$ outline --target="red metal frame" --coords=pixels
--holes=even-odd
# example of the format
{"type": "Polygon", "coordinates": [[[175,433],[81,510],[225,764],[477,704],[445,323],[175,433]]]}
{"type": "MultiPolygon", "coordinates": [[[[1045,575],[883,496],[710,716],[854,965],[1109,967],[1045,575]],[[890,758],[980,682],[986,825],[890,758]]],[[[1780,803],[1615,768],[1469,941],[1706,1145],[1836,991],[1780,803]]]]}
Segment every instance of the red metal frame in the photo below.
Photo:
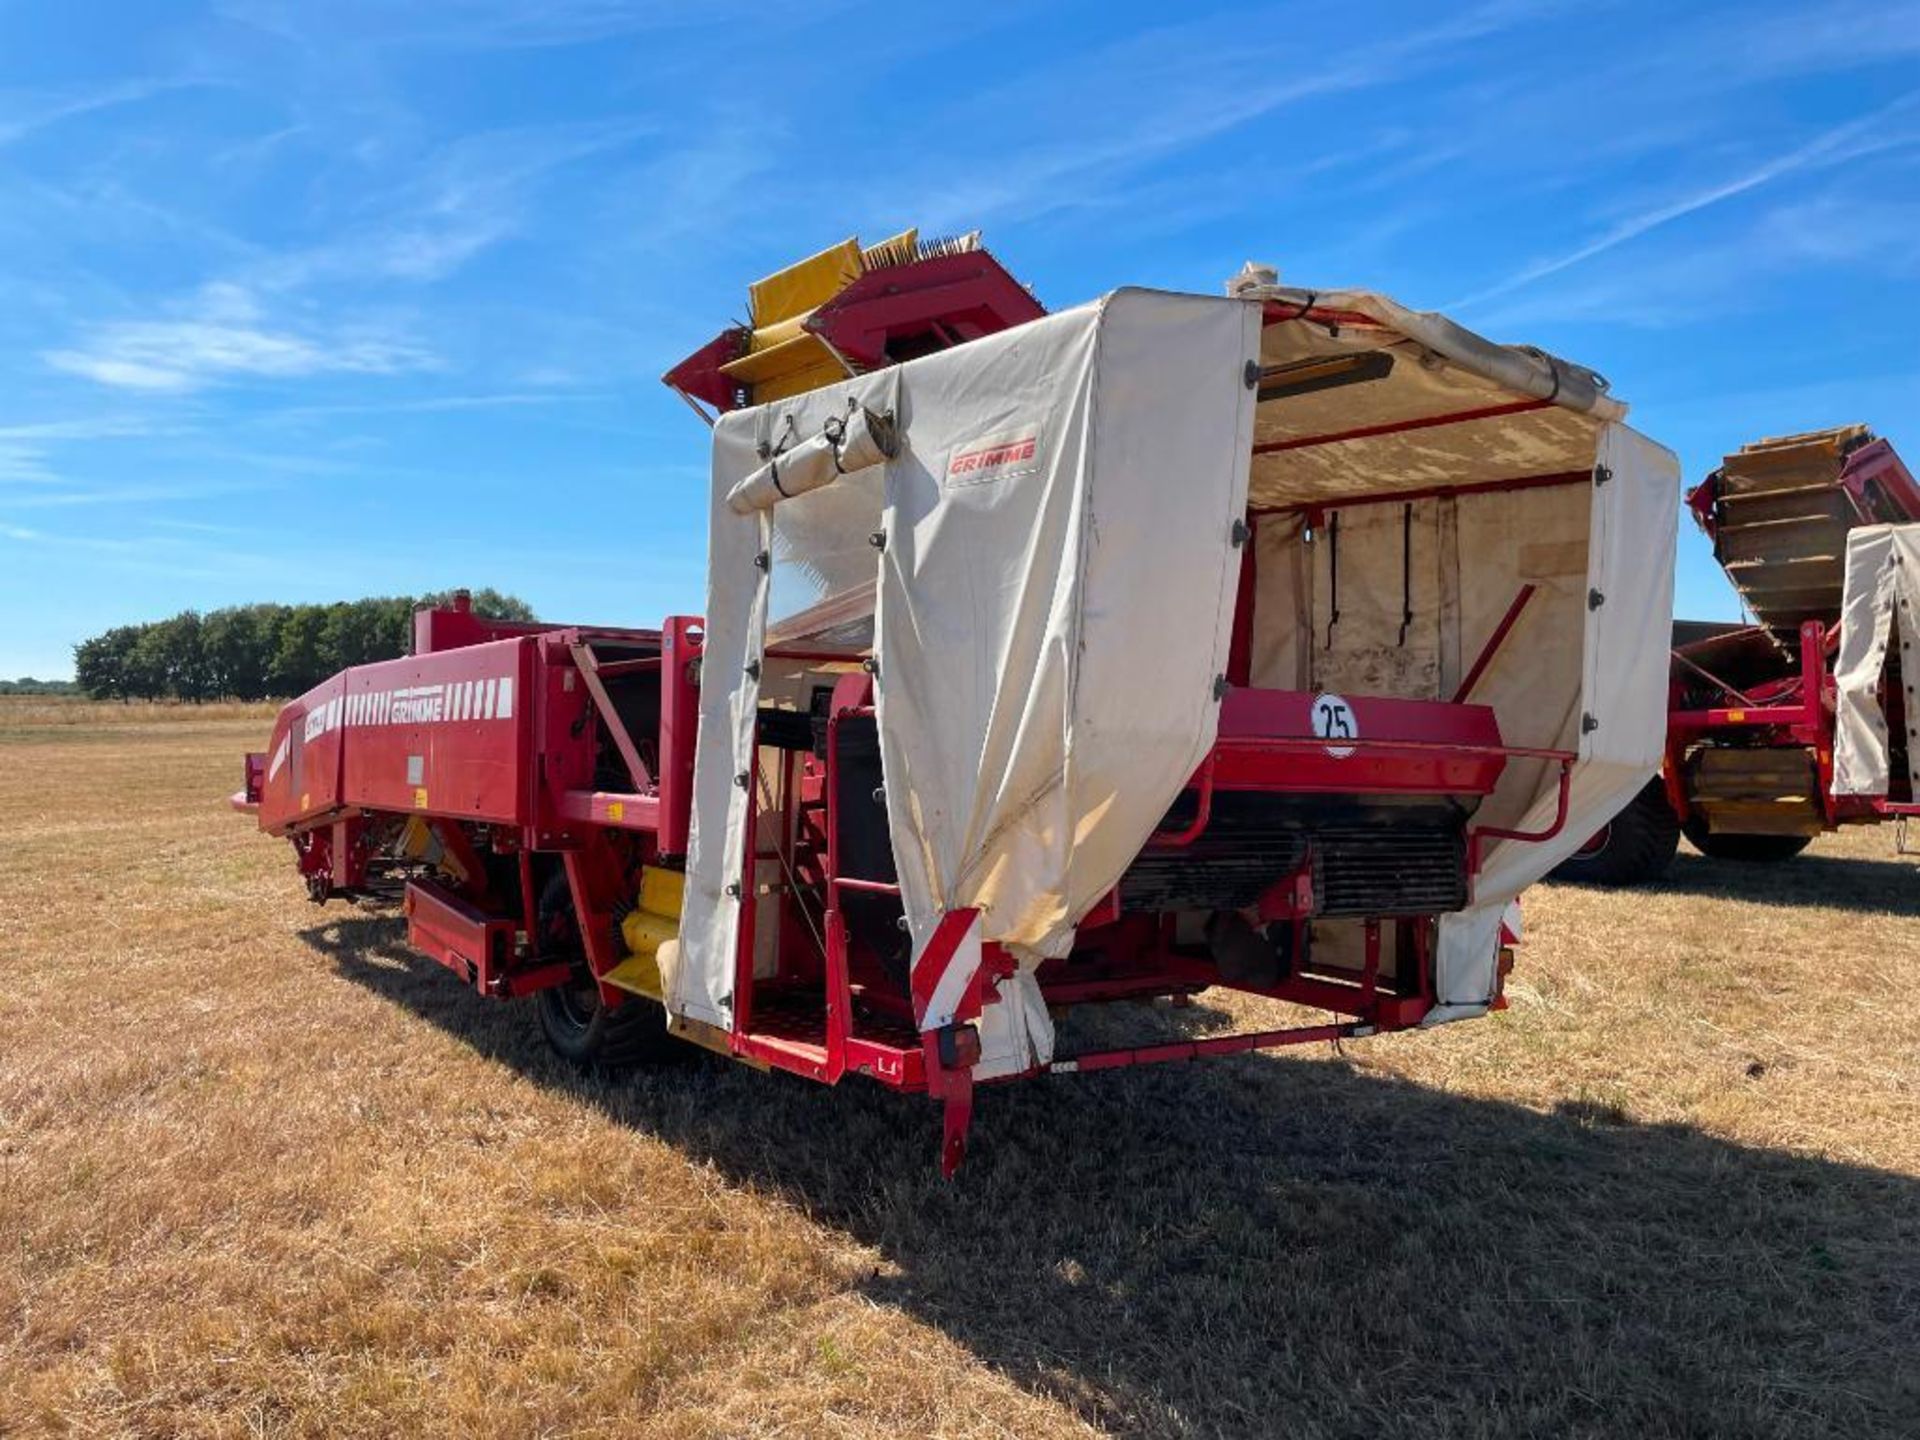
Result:
{"type": "Polygon", "coordinates": [[[1537,590],[1537,585],[1527,583],[1520,587],[1515,597],[1452,696],[1452,703],[1463,703],[1471,696],[1478,682],[1502,647],[1537,590]]]}
{"type": "MultiPolygon", "coordinates": [[[[873,370],[900,360],[967,342],[1044,316],[1044,306],[985,250],[974,249],[870,269],[804,318],[803,329],[817,337],[852,373],[873,370]]],[[[746,326],[732,326],[670,369],[662,379],[700,412],[699,401],[722,413],[738,408],[747,401],[747,388],[723,372],[723,367],[746,353],[753,334],[746,326]]]]}
{"type": "MultiPolygon", "coordinates": [[[[1827,628],[1817,620],[1805,621],[1799,629],[1799,667],[1785,678],[1752,687],[1748,704],[1689,708],[1676,704],[1669,709],[1666,753],[1661,776],[1671,809],[1684,822],[1692,817],[1693,808],[1687,787],[1686,766],[1689,755],[1702,743],[1769,748],[1803,748],[1811,753],[1816,770],[1817,796],[1823,825],[1829,829],[1848,823],[1868,823],[1900,813],[1900,802],[1889,798],[1835,796],[1832,787],[1836,692],[1826,658],[1838,641],[1838,627],[1827,628]]],[[[1734,696],[1742,694],[1709,672],[1700,671],[1711,683],[1734,696]]],[[[1676,662],[1690,664],[1683,653],[1675,651],[1676,662]]]]}
{"type": "Polygon", "coordinates": [[[1528,399],[1362,427],[1323,435],[1254,443],[1252,453],[1256,456],[1353,441],[1514,415],[1549,408],[1556,402],[1543,399],[1528,399]]]}

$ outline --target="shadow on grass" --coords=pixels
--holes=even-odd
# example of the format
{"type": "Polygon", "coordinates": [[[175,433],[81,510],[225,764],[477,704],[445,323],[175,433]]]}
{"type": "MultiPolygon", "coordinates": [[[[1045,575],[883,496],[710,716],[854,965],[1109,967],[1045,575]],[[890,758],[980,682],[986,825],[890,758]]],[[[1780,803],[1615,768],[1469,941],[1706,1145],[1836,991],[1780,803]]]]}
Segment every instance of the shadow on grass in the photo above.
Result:
{"type": "MultiPolygon", "coordinates": [[[[578,1077],[544,1051],[530,1015],[472,994],[432,962],[409,955],[395,921],[354,919],[304,932],[343,974],[498,1059],[879,1249],[888,1261],[866,1284],[871,1297],[934,1324],[1021,1385],[1070,1405],[1092,1424],[1125,1434],[1806,1436],[1920,1435],[1920,1183],[1895,1174],[1733,1145],[1686,1127],[1633,1125],[1611,1109],[1570,1104],[1549,1115],[1358,1072],[1337,1058],[1250,1057],[1027,1082],[983,1093],[970,1162],[953,1186],[936,1174],[936,1113],[926,1101],[852,1081],[834,1090],[713,1061],[609,1080],[578,1077]]],[[[1124,1006],[1100,1028],[1181,1025],[1180,1013],[1124,1006]]]]}
{"type": "MultiPolygon", "coordinates": [[[[1619,890],[1620,895],[1687,895],[1716,898],[1774,907],[1819,907],[1920,919],[1920,865],[1904,859],[1866,859],[1811,853],[1773,864],[1711,859],[1683,847],[1661,881],[1619,890]]],[[[1583,889],[1608,889],[1556,877],[1549,883],[1583,889]]]]}

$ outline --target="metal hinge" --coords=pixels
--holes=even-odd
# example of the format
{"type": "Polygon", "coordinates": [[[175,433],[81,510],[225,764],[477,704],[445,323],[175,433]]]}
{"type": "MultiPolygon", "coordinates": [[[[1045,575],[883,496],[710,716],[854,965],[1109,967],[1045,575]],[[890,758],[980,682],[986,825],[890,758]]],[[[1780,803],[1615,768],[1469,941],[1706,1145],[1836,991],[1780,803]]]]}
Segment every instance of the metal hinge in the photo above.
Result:
{"type": "Polygon", "coordinates": [[[1244,519],[1236,518],[1233,522],[1230,532],[1231,544],[1236,548],[1244,546],[1251,537],[1252,533],[1251,529],[1244,519]]]}
{"type": "Polygon", "coordinates": [[[1243,382],[1246,389],[1256,389],[1259,385],[1261,378],[1262,368],[1258,360],[1249,359],[1245,364],[1243,371],[1243,382]]]}
{"type": "Polygon", "coordinates": [[[1595,588],[1589,590],[1588,599],[1588,607],[1590,611],[1599,609],[1605,602],[1604,593],[1595,588]]]}
{"type": "Polygon", "coordinates": [[[1593,471],[1593,479],[1596,487],[1605,486],[1612,478],[1612,469],[1604,464],[1596,464],[1593,471]]]}
{"type": "Polygon", "coordinates": [[[1599,728],[1600,722],[1590,711],[1582,714],[1581,729],[1583,734],[1591,733],[1599,728]]]}

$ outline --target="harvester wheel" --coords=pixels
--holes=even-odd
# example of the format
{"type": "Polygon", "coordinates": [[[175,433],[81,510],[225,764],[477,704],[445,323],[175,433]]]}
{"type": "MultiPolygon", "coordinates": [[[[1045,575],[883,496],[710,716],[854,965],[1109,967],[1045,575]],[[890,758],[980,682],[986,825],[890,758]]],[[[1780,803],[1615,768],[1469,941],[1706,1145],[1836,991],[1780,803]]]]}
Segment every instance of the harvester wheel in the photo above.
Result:
{"type": "Polygon", "coordinates": [[[1753,863],[1778,864],[1796,856],[1810,844],[1811,837],[1798,835],[1712,834],[1700,821],[1689,821],[1684,828],[1687,839],[1696,849],[1709,858],[1753,863]]]}
{"type": "Polygon", "coordinates": [[[541,1029],[555,1053],[582,1069],[622,1069],[671,1058],[680,1048],[667,1029],[665,1009],[657,1002],[638,996],[629,996],[614,1010],[602,1002],[599,987],[583,970],[575,983],[539,991],[537,997],[541,1029]]]}
{"type": "Polygon", "coordinates": [[[1625,886],[1658,880],[1665,874],[1677,851],[1681,828],[1666,797],[1663,781],[1657,776],[1580,851],[1561,863],[1553,873],[1556,879],[1611,886],[1625,886]]]}
{"type": "Polygon", "coordinates": [[[666,1012],[658,1002],[638,995],[626,997],[615,1009],[607,1006],[586,962],[565,870],[556,870],[543,888],[538,903],[538,922],[543,951],[550,956],[577,956],[578,966],[572,982],[536,992],[536,1002],[542,1031],[554,1052],[583,1070],[622,1069],[672,1057],[683,1048],[668,1032],[666,1012]]]}

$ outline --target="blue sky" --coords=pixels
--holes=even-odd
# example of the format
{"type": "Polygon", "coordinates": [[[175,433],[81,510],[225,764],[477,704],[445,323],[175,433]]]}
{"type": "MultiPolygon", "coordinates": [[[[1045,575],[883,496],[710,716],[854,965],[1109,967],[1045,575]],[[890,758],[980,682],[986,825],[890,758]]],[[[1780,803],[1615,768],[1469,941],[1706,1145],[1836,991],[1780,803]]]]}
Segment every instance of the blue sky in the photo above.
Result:
{"type": "MultiPolygon", "coordinates": [[[[110,624],[251,600],[320,600],[471,584],[515,590],[547,617],[640,625],[701,604],[704,432],[656,376],[742,310],[748,280],[845,235],[984,228],[995,252],[1054,308],[1130,283],[1211,291],[1251,256],[1305,286],[1365,286],[1596,367],[1697,479],[1723,451],[1758,435],[1862,419],[1920,459],[1920,4],[1292,4],[1244,9],[1121,4],[757,5],[738,0],[227,0],[213,5],[0,1],[0,675],[69,673],[71,643],[110,624]]],[[[1736,613],[1703,542],[1684,526],[1678,609],[1702,617],[1736,613]]]]}

